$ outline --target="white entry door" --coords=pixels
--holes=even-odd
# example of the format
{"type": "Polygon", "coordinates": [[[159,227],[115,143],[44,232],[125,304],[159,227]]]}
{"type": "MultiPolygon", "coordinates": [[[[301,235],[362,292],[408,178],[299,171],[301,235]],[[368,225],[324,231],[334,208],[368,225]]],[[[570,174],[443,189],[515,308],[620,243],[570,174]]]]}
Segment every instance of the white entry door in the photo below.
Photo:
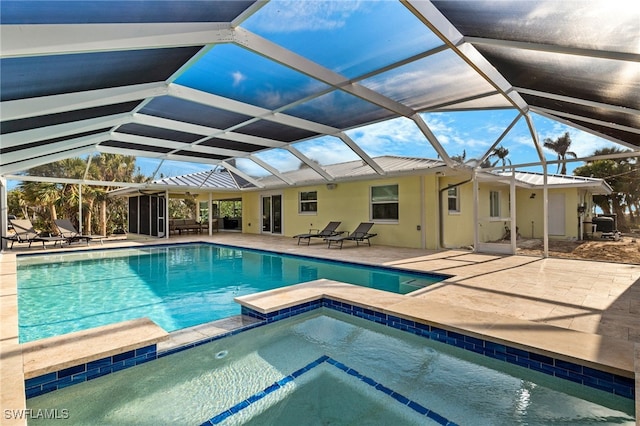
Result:
{"type": "Polygon", "coordinates": [[[548,205],[548,231],[549,235],[566,235],[565,220],[565,194],[561,193],[557,194],[553,193],[548,195],[549,204],[548,205]]]}

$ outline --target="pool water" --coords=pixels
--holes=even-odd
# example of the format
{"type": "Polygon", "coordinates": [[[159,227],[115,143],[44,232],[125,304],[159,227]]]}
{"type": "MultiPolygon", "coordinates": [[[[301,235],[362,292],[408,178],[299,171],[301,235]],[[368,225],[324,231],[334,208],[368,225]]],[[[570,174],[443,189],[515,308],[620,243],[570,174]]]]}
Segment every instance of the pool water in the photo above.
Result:
{"type": "MultiPolygon", "coordinates": [[[[29,399],[26,407],[30,409],[67,410],[69,417],[64,424],[137,425],[175,424],[272,425],[322,425],[326,424],[409,425],[449,424],[468,425],[580,425],[589,424],[634,425],[634,401],[484,356],[324,308],[316,310],[218,340],[125,370],[29,399]]],[[[33,419],[29,425],[46,424],[43,419],[33,419]]]]}
{"type": "Polygon", "coordinates": [[[442,280],[444,276],[406,272],[385,268],[322,260],[212,244],[190,244],[131,249],[102,250],[42,256],[18,256],[18,297],[20,342],[25,342],[142,317],[148,317],[169,332],[240,314],[240,306],[233,301],[235,297],[322,278],[330,279],[405,294],[442,280]]]}

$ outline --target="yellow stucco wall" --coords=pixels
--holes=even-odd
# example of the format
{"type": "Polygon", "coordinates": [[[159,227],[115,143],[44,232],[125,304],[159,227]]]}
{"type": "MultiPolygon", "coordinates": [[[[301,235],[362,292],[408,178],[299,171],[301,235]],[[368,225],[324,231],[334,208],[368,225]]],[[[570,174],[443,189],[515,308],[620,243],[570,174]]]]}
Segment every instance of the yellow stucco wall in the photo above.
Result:
{"type": "MultiPolygon", "coordinates": [[[[242,197],[242,232],[256,234],[261,233],[261,195],[282,195],[283,214],[282,235],[289,236],[307,232],[311,229],[322,229],[329,221],[341,221],[340,231],[353,231],[359,223],[370,221],[370,186],[399,184],[399,220],[395,222],[376,222],[371,231],[379,235],[372,240],[372,244],[418,248],[434,249],[440,246],[448,248],[466,247],[473,245],[474,233],[473,200],[473,184],[469,182],[458,187],[460,194],[460,212],[448,212],[447,191],[442,191],[443,233],[440,240],[439,211],[438,196],[441,188],[467,180],[466,176],[407,176],[368,181],[341,182],[332,190],[324,184],[262,192],[213,193],[212,199],[216,200],[242,197]],[[303,191],[318,191],[318,211],[314,213],[299,213],[299,193],[303,191]]],[[[500,240],[504,233],[505,219],[510,216],[509,205],[510,192],[507,185],[481,181],[479,185],[479,236],[481,242],[500,240]],[[501,205],[500,218],[490,218],[490,191],[499,191],[501,205]]],[[[517,224],[520,235],[525,238],[542,238],[543,227],[542,190],[516,188],[517,224]]],[[[584,191],[572,188],[549,190],[549,194],[562,193],[565,198],[565,235],[553,235],[549,238],[578,238],[578,224],[577,205],[591,198],[584,191]]],[[[208,195],[204,194],[198,199],[205,202],[208,195]]]]}
{"type": "Polygon", "coordinates": [[[417,226],[423,227],[421,217],[422,211],[420,205],[421,195],[421,176],[412,176],[377,180],[373,181],[341,182],[333,189],[328,189],[326,185],[318,185],[287,189],[283,190],[283,234],[287,236],[308,232],[310,228],[321,229],[330,221],[341,221],[339,230],[351,232],[362,222],[370,222],[370,189],[372,185],[376,186],[398,184],[399,198],[399,220],[395,222],[374,221],[374,225],[371,232],[379,234],[371,242],[375,244],[421,248],[422,240],[421,230],[417,226]],[[318,203],[318,211],[314,213],[302,213],[298,212],[299,196],[300,191],[317,191],[318,203]]]}
{"type": "MultiPolygon", "coordinates": [[[[534,238],[541,239],[543,236],[544,227],[543,216],[543,190],[535,190],[519,189],[516,196],[517,206],[517,221],[520,231],[521,236],[525,238],[534,238]],[[535,194],[534,198],[530,197],[535,194]]],[[[575,188],[565,188],[561,189],[550,189],[548,192],[550,198],[555,194],[564,194],[564,233],[555,235],[550,234],[549,239],[556,239],[579,238],[579,230],[578,225],[583,219],[579,219],[577,209],[578,205],[584,202],[586,198],[589,202],[591,199],[591,195],[582,190],[575,188]]],[[[557,214],[550,204],[549,209],[549,215],[557,214]]]]}
{"type": "Polygon", "coordinates": [[[485,183],[479,184],[479,220],[480,224],[479,235],[480,242],[490,242],[502,239],[505,235],[505,227],[512,228],[510,221],[511,212],[510,211],[510,189],[508,185],[496,183],[485,183]],[[490,192],[499,192],[500,208],[499,216],[493,217],[490,216],[490,192]]]}
{"type": "MultiPolygon", "coordinates": [[[[443,231],[441,240],[443,247],[450,248],[455,248],[467,246],[473,244],[474,229],[473,210],[473,184],[469,182],[457,187],[459,195],[459,212],[453,212],[448,210],[448,191],[443,191],[441,195],[442,199],[443,231]]],[[[454,185],[465,181],[469,178],[461,177],[441,177],[439,181],[440,188],[444,189],[450,185],[454,185]]],[[[434,196],[434,204],[437,204],[437,196],[434,196]]]]}
{"type": "Polygon", "coordinates": [[[247,192],[242,194],[242,227],[243,233],[257,234],[261,232],[260,205],[260,197],[258,193],[254,192],[247,192]]]}

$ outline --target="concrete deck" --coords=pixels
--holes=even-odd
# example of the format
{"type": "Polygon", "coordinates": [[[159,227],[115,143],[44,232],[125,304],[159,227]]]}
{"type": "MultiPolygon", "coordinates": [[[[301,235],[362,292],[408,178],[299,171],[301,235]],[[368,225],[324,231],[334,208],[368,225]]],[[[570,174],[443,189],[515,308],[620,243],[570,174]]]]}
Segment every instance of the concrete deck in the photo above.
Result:
{"type": "MultiPolygon", "coordinates": [[[[640,351],[632,349],[640,339],[640,265],[582,261],[561,259],[479,254],[457,250],[438,252],[382,246],[357,246],[346,243],[343,249],[329,248],[320,241],[313,241],[309,246],[296,244],[297,240],[284,237],[221,232],[211,236],[192,235],[161,240],[148,238],[135,241],[105,241],[104,245],[76,246],[69,248],[46,248],[50,252],[190,241],[207,241],[280,252],[448,274],[451,278],[407,296],[383,295],[384,301],[369,299],[373,293],[358,290],[342,296],[373,306],[380,303],[396,306],[392,310],[406,315],[446,323],[458,328],[462,323],[481,334],[485,333],[506,341],[525,339],[528,345],[556,353],[569,353],[573,357],[597,364],[609,365],[616,370],[633,371],[633,361],[640,358],[640,351]]],[[[17,247],[0,255],[0,274],[2,281],[0,288],[0,375],[2,382],[0,405],[3,410],[24,408],[24,345],[18,344],[17,329],[16,253],[40,253],[42,248],[17,247]]],[[[192,330],[170,339],[175,342],[207,335],[206,325],[203,330],[192,330]]],[[[2,424],[24,424],[3,419],[2,424]]]]}

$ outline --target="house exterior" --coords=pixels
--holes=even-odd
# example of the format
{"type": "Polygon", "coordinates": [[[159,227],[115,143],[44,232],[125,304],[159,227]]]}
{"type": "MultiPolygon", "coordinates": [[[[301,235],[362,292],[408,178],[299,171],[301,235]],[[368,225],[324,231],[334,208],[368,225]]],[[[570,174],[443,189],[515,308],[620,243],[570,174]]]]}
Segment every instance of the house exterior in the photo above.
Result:
{"type": "MultiPolygon", "coordinates": [[[[448,168],[441,161],[413,158],[385,156],[374,159],[387,173],[381,177],[359,160],[324,167],[335,180],[328,183],[308,167],[282,174],[299,183],[295,186],[288,185],[276,176],[269,176],[257,181],[261,188],[225,169],[156,181],[146,187],[145,194],[154,189],[158,197],[181,197],[187,190],[202,206],[198,213],[224,230],[225,219],[237,222],[236,232],[290,236],[322,228],[330,221],[341,221],[339,230],[350,232],[361,222],[374,222],[375,244],[403,247],[428,249],[470,247],[502,240],[514,219],[520,238],[544,238],[544,178],[542,174],[526,172],[497,172],[448,168]],[[232,199],[241,204],[240,216],[232,218],[216,217],[216,204],[232,199]]],[[[585,228],[593,209],[592,195],[611,193],[611,188],[601,179],[556,175],[548,175],[546,185],[548,197],[548,237],[562,239],[581,239],[592,227],[585,228]]],[[[120,190],[113,194],[132,198],[142,196],[130,190],[120,190]]],[[[169,237],[167,232],[160,232],[159,236],[169,237]]],[[[161,212],[158,216],[169,217],[161,212]]],[[[159,206],[167,203],[154,203],[159,206]]]]}

